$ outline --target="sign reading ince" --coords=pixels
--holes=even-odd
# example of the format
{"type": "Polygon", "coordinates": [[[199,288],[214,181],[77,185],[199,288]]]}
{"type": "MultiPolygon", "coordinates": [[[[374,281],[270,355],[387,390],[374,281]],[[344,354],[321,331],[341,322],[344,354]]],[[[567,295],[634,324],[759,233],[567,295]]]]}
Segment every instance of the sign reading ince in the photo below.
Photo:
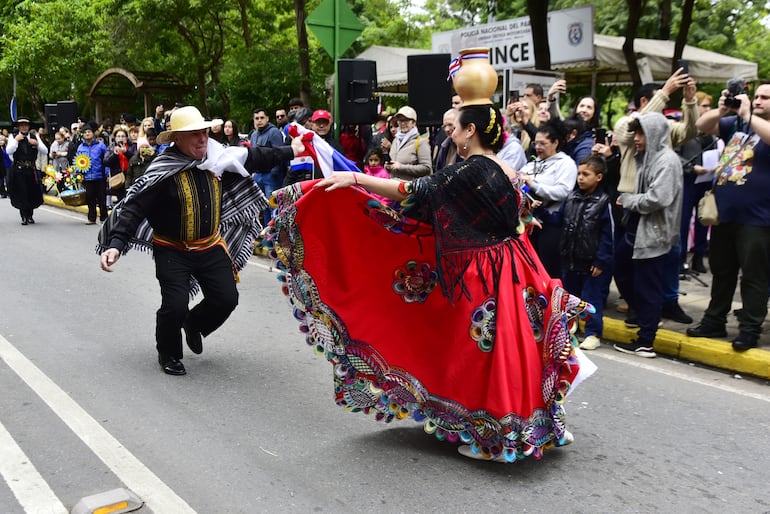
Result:
{"type": "MultiPolygon", "coordinates": [[[[491,47],[490,59],[493,66],[499,70],[513,68],[533,68],[535,64],[529,16],[444,32],[432,34],[432,51],[439,53],[450,53],[454,58],[463,49],[477,47],[491,47]]],[[[594,59],[593,30],[593,5],[556,11],[549,13],[548,27],[552,64],[590,60],[594,59]]]]}

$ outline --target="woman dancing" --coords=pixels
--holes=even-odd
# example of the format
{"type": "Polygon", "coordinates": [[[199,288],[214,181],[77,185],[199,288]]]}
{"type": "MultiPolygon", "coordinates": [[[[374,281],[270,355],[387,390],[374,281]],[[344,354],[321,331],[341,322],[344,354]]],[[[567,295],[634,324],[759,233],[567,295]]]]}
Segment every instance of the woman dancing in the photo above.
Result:
{"type": "Polygon", "coordinates": [[[562,405],[580,370],[568,325],[591,307],[563,290],[544,270],[524,233],[520,217],[521,192],[511,183],[516,173],[495,156],[503,141],[499,112],[485,100],[486,105],[463,104],[452,137],[465,161],[407,183],[354,172],[336,172],[321,181],[299,183],[275,192],[279,208],[271,236],[287,293],[308,343],[326,356],[334,369],[336,404],[387,421],[411,417],[439,439],[462,443],[460,453],[475,458],[512,462],[530,455],[540,458],[545,449],[571,443],[562,405]],[[398,213],[369,195],[367,191],[402,202],[398,213]]]}

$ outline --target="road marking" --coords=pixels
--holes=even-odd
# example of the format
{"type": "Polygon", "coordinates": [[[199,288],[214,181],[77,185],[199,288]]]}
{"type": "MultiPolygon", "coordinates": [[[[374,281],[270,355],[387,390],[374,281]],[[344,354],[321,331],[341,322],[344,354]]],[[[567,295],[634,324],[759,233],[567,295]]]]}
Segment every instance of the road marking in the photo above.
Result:
{"type": "Polygon", "coordinates": [[[64,209],[58,208],[41,207],[38,209],[49,213],[68,218],[79,220],[83,221],[84,217],[83,213],[77,216],[76,216],[69,213],[74,211],[69,211],[64,209]]]}
{"type": "MultiPolygon", "coordinates": [[[[254,258],[249,259],[248,264],[251,265],[261,268],[269,272],[277,272],[276,268],[273,266],[269,264],[265,264],[261,262],[258,262],[258,260],[255,256],[254,258]]],[[[259,259],[259,260],[263,260],[264,259],[259,259]]],[[[272,260],[268,262],[272,262],[272,260]]]]}
{"type": "Polygon", "coordinates": [[[190,506],[120,443],[68,395],[0,334],[0,357],[52,410],[128,488],[140,497],[154,513],[196,513],[190,506]]]}
{"type": "Polygon", "coordinates": [[[24,511],[32,513],[44,512],[54,514],[67,514],[68,510],[64,506],[4,426],[0,422],[0,473],[3,477],[24,511]]]}
{"type": "Polygon", "coordinates": [[[591,358],[597,357],[625,364],[649,371],[655,372],[697,384],[714,388],[746,397],[763,401],[770,403],[770,395],[748,392],[733,386],[722,384],[716,384],[712,382],[701,378],[690,376],[681,372],[662,369],[646,362],[640,362],[638,357],[626,357],[602,351],[601,353],[590,353],[591,358]]]}

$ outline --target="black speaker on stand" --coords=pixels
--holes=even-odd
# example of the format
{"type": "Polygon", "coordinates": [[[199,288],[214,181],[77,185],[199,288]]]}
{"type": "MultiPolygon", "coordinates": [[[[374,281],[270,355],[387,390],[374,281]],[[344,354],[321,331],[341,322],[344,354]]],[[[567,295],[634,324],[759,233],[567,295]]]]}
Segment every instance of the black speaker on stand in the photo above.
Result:
{"type": "Polygon", "coordinates": [[[418,117],[418,124],[422,126],[439,126],[443,124],[443,115],[451,106],[452,89],[450,84],[447,80],[449,64],[451,60],[451,54],[421,54],[423,55],[407,55],[408,87],[409,105],[416,110],[418,117]]]}
{"type": "Polygon", "coordinates": [[[338,84],[339,113],[337,117],[340,125],[352,124],[356,125],[373,123],[377,118],[377,102],[374,94],[377,84],[376,62],[362,59],[339,59],[337,68],[338,84]]]}
{"type": "Polygon", "coordinates": [[[78,121],[79,111],[77,103],[74,101],[59,101],[57,104],[57,120],[60,127],[65,126],[69,128],[71,124],[78,121]]]}
{"type": "Polygon", "coordinates": [[[48,133],[52,134],[58,130],[60,126],[59,122],[57,118],[58,108],[57,104],[45,104],[44,107],[45,119],[45,123],[48,133]]]}

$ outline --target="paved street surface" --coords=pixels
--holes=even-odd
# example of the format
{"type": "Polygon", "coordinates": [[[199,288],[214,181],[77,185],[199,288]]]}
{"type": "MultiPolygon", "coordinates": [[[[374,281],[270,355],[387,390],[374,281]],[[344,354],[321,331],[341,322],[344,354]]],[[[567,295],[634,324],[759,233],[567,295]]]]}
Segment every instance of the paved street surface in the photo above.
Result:
{"type": "Polygon", "coordinates": [[[0,202],[0,501],[0,513],[68,512],[82,497],[121,487],[134,491],[146,504],[139,512],[172,513],[341,512],[714,512],[769,512],[770,387],[766,383],[663,358],[648,360],[620,354],[605,345],[590,354],[600,369],[568,398],[569,427],[577,438],[572,446],[547,452],[543,460],[506,465],[467,460],[456,453],[454,445],[437,441],[413,422],[376,423],[373,417],[341,411],[332,400],[331,368],[306,345],[266,260],[255,259],[241,275],[239,307],[221,330],[205,340],[203,355],[186,354],[187,377],[163,375],[157,364],[153,336],[159,293],[150,257],[135,251],[122,258],[111,275],[100,271],[93,251],[97,227],[84,225],[83,214],[45,206],[35,211],[36,225],[23,227],[6,199],[0,202]]]}

